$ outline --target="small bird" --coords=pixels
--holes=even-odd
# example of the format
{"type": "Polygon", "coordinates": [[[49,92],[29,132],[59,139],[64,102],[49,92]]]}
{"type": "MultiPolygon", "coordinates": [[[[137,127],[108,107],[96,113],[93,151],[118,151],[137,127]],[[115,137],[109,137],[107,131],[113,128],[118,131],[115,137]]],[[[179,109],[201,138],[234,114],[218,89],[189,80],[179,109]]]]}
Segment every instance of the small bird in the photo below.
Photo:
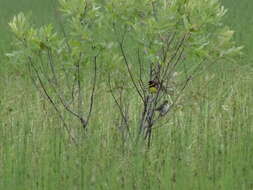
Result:
{"type": "Polygon", "coordinates": [[[159,83],[154,80],[150,80],[148,83],[149,85],[149,89],[150,93],[157,93],[158,92],[159,84],[159,83]]]}
{"type": "Polygon", "coordinates": [[[170,104],[169,104],[168,100],[165,100],[160,106],[155,109],[156,112],[157,110],[160,114],[160,116],[163,116],[167,114],[170,108],[170,104]]]}

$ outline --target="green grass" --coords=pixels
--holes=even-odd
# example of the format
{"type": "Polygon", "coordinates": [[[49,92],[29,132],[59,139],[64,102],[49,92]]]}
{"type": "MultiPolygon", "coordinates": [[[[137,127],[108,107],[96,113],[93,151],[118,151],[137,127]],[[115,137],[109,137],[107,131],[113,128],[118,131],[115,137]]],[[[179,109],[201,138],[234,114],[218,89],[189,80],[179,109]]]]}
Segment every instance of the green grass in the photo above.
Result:
{"type": "Polygon", "coordinates": [[[226,23],[230,25],[235,31],[235,40],[239,43],[243,45],[244,45],[245,49],[244,50],[245,55],[243,60],[242,60],[241,64],[252,64],[253,58],[253,56],[251,52],[253,51],[252,36],[253,28],[253,19],[250,13],[252,9],[253,3],[252,1],[246,0],[242,2],[238,3],[238,1],[234,0],[222,0],[223,3],[225,7],[229,9],[229,11],[226,17],[226,23]]]}
{"type": "MultiPolygon", "coordinates": [[[[252,93],[253,79],[252,58],[249,54],[253,46],[252,44],[253,38],[250,34],[253,28],[250,21],[251,10],[249,5],[253,5],[251,0],[242,1],[239,7],[236,0],[224,0],[225,5],[231,10],[225,21],[236,30],[235,40],[240,44],[245,45],[245,56],[236,63],[225,63],[216,66],[190,84],[184,100],[185,106],[170,115],[171,119],[168,123],[154,130],[152,145],[149,151],[141,143],[137,146],[132,142],[122,143],[121,137],[115,123],[115,119],[118,115],[112,99],[107,97],[102,89],[97,92],[95,109],[87,135],[77,135],[83,134],[78,122],[72,118],[68,119],[74,135],[79,137],[79,147],[71,143],[56,114],[52,108],[32,86],[24,69],[19,65],[10,65],[2,54],[0,74],[0,177],[0,189],[45,189],[49,190],[62,189],[146,189],[185,189],[190,190],[203,189],[246,190],[253,189],[253,124],[253,98],[252,93]]],[[[6,24],[12,15],[22,10],[29,12],[31,9],[38,24],[48,22],[47,18],[51,18],[49,1],[38,2],[26,0],[13,0],[12,3],[0,1],[0,15],[3,19],[0,24],[1,44],[2,53],[10,49],[10,37],[6,24]]]]}

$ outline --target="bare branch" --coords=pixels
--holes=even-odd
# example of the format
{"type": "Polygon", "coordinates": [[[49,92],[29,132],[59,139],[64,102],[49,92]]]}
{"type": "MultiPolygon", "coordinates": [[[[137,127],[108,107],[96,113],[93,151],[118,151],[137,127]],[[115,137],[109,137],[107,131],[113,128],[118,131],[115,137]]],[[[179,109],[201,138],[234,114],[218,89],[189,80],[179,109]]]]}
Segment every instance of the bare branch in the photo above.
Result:
{"type": "Polygon", "coordinates": [[[110,92],[116,104],[119,109],[122,119],[123,118],[126,125],[127,131],[130,136],[130,131],[127,118],[125,116],[122,108],[116,98],[113,92],[111,84],[111,78],[109,73],[108,76],[108,83],[110,90],[110,92]]]}
{"type": "MultiPolygon", "coordinates": [[[[55,110],[58,114],[60,118],[63,123],[64,127],[67,131],[73,142],[77,145],[77,143],[74,137],[71,135],[71,131],[70,130],[65,122],[65,121],[60,111],[57,107],[55,103],[51,97],[50,96],[46,89],[38,72],[38,71],[34,65],[31,58],[29,56],[28,58],[29,62],[31,67],[34,71],[37,77],[37,78],[39,81],[41,87],[48,100],[52,105],[55,110]]],[[[34,82],[35,86],[37,86],[36,83],[32,77],[33,84],[34,82]]]]}
{"type": "Polygon", "coordinates": [[[138,48],[137,53],[138,57],[139,69],[139,80],[141,84],[141,88],[142,87],[144,86],[142,78],[143,68],[143,67],[140,55],[140,51],[138,48]]]}
{"type": "Polygon", "coordinates": [[[138,57],[139,69],[139,80],[138,82],[143,94],[144,98],[145,101],[146,93],[145,86],[143,81],[142,78],[142,73],[144,73],[143,67],[140,55],[140,50],[138,49],[137,53],[138,57]]]}
{"type": "Polygon", "coordinates": [[[80,71],[80,62],[82,55],[82,53],[80,53],[79,56],[79,58],[76,65],[77,69],[77,79],[78,95],[78,113],[80,116],[81,112],[82,99],[81,96],[81,86],[80,71]]]}
{"type": "Polygon", "coordinates": [[[97,56],[95,56],[94,59],[94,75],[93,84],[92,91],[90,99],[90,103],[88,115],[86,121],[87,125],[88,124],[91,114],[93,107],[94,96],[96,83],[97,77],[97,56]]]}
{"type": "MultiPolygon", "coordinates": [[[[166,76],[169,69],[170,65],[174,59],[175,59],[177,55],[180,50],[181,47],[183,46],[187,36],[187,34],[185,34],[179,42],[178,42],[175,53],[173,55],[168,62],[165,69],[164,73],[162,77],[162,81],[164,80],[166,76]]],[[[176,66],[177,62],[178,61],[176,61],[173,66],[173,68],[176,66]]],[[[183,49],[180,53],[181,56],[183,52],[183,49]]],[[[172,72],[171,70],[170,72],[172,72]]]]}
{"type": "MultiPolygon", "coordinates": [[[[76,113],[72,110],[70,108],[62,97],[61,93],[62,94],[63,94],[60,90],[58,82],[56,81],[58,83],[52,83],[50,79],[47,78],[48,82],[48,83],[52,88],[57,95],[57,96],[59,99],[64,108],[70,113],[74,116],[78,118],[82,124],[83,128],[86,128],[87,123],[85,119],[82,117],[80,113],[76,113]]],[[[81,78],[79,77],[81,76],[77,76],[77,83],[78,81],[78,77],[81,78]]],[[[81,57],[80,58],[78,61],[79,64],[81,57]]],[[[50,63],[50,64],[52,67],[54,66],[50,63]]],[[[77,72],[79,72],[78,70],[78,66],[77,68],[77,72]]],[[[43,71],[42,73],[45,75],[45,74],[43,71]]],[[[79,86],[80,84],[80,80],[79,81],[79,86]]],[[[41,76],[37,76],[37,78],[39,77],[41,76]]],[[[81,54],[79,55],[81,56],[81,54]]],[[[54,72],[53,70],[52,72],[54,72]]],[[[38,71],[37,72],[38,74],[38,71]]]]}
{"type": "Polygon", "coordinates": [[[144,99],[143,96],[140,91],[139,88],[138,88],[133,76],[133,75],[130,68],[125,54],[123,46],[123,41],[121,42],[119,42],[120,49],[123,57],[124,58],[124,62],[126,66],[131,79],[132,83],[134,86],[137,92],[141,98],[144,103],[144,99]]]}

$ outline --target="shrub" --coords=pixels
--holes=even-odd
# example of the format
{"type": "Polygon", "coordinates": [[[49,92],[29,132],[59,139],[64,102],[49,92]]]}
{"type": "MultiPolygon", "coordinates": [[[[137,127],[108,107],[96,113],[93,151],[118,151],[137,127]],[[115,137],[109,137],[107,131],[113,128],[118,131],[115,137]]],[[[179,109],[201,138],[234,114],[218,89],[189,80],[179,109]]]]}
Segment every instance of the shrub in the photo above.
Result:
{"type": "MultiPolygon", "coordinates": [[[[51,25],[44,26],[38,29],[34,28],[22,13],[14,17],[10,26],[16,38],[16,51],[7,55],[26,65],[34,85],[43,93],[56,110],[63,122],[62,108],[79,119],[84,129],[86,128],[92,111],[96,84],[97,74],[104,80],[108,81],[108,87],[122,118],[121,126],[127,134],[131,135],[131,112],[129,105],[135,103],[141,108],[137,114],[139,118],[139,129],[138,138],[142,133],[150,146],[152,129],[157,122],[162,120],[166,122],[170,112],[176,107],[185,89],[189,83],[197,74],[202,73],[212,65],[224,58],[230,58],[240,51],[241,47],[236,47],[232,40],[233,32],[221,22],[226,11],[220,4],[219,0],[197,0],[193,1],[187,0],[126,0],[96,0],[92,1],[84,0],[59,0],[62,16],[58,21],[61,27],[59,32],[51,25]],[[88,91],[87,84],[83,79],[86,73],[92,76],[91,84],[92,88],[88,91]],[[134,95],[139,97],[136,103],[128,99],[129,88],[134,95]],[[88,106],[83,103],[86,92],[90,92],[90,102],[88,106]],[[163,103],[167,105],[166,109],[159,109],[164,107],[160,107],[163,103]],[[85,115],[82,110],[87,110],[85,115]]],[[[65,124],[66,129],[70,128],[65,124]]]]}

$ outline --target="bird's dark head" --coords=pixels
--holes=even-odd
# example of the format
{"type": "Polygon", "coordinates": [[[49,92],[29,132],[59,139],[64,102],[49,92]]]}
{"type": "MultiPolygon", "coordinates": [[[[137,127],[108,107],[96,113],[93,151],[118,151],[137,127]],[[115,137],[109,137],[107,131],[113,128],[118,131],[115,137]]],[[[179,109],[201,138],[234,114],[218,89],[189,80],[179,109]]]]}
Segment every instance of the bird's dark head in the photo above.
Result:
{"type": "Polygon", "coordinates": [[[151,79],[148,83],[150,84],[148,85],[153,85],[155,82],[152,80],[151,79]]]}
{"type": "Polygon", "coordinates": [[[159,85],[157,81],[153,80],[150,80],[148,83],[150,87],[158,87],[158,85],[159,85]]]}

